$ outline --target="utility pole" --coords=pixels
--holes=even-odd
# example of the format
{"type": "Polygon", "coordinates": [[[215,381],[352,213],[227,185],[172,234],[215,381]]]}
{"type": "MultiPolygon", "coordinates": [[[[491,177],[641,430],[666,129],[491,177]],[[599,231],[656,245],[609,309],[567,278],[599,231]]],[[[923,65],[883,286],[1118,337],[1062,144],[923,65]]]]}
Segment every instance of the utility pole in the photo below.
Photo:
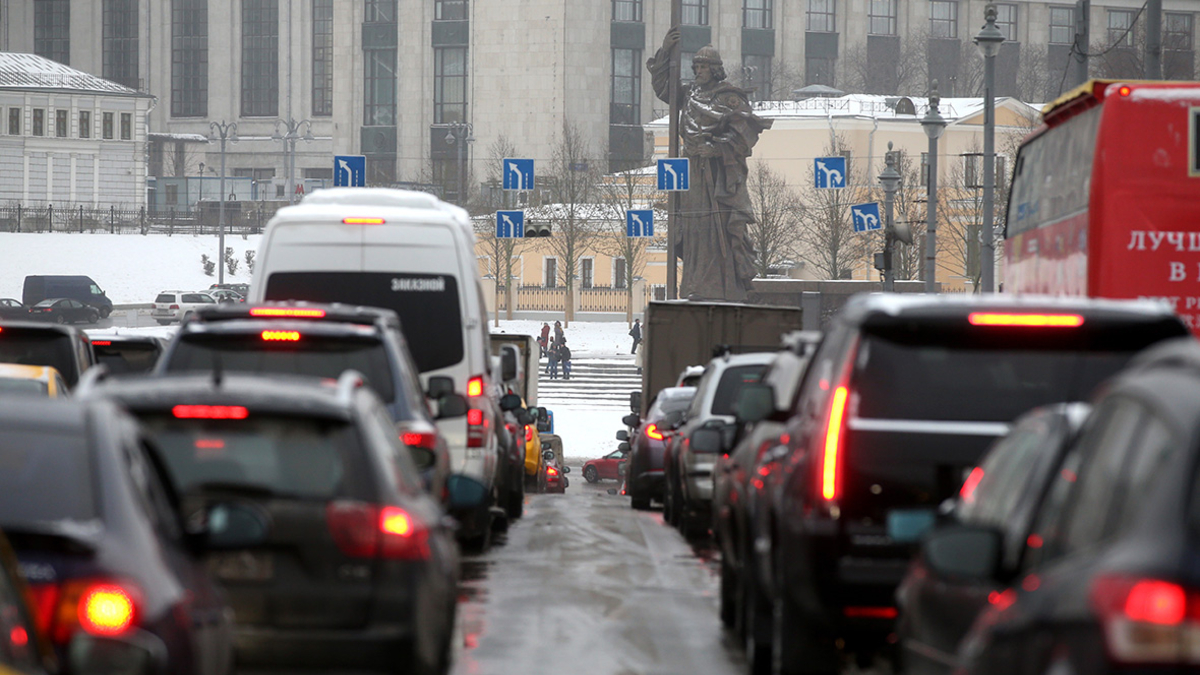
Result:
{"type": "MultiPolygon", "coordinates": [[[[680,156],[679,118],[680,113],[679,92],[681,69],[682,35],[680,40],[670,57],[668,89],[669,107],[669,157],[676,158],[680,156]]],[[[680,208],[680,193],[673,190],[670,194],[670,204],[667,223],[667,300],[673,300],[678,298],[678,267],[676,259],[676,247],[678,224],[678,212],[680,208]]],[[[682,15],[682,0],[671,0],[671,16],[670,27],[677,29],[681,26],[682,15]]]]}
{"type": "Polygon", "coordinates": [[[1146,7],[1146,53],[1145,57],[1146,69],[1146,79],[1157,80],[1163,79],[1162,60],[1162,0],[1147,0],[1146,7]]]}
{"type": "Polygon", "coordinates": [[[1088,52],[1090,41],[1090,0],[1077,0],[1075,16],[1076,20],[1076,33],[1073,45],[1075,68],[1074,80],[1076,85],[1085,83],[1089,78],[1089,61],[1088,52]]]}

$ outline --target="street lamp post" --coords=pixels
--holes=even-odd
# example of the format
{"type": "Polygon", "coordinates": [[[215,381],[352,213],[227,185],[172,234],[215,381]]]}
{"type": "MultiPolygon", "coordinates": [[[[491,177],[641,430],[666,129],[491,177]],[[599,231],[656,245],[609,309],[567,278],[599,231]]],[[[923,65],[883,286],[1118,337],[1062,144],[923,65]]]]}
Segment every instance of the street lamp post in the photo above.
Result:
{"type": "Polygon", "coordinates": [[[218,284],[224,284],[224,263],[225,205],[226,197],[225,188],[226,166],[226,141],[237,143],[237,122],[210,122],[210,130],[209,141],[219,140],[221,161],[220,182],[219,231],[219,251],[216,260],[218,268],[218,284]]]}
{"type": "Polygon", "coordinates": [[[205,174],[205,162],[199,162],[199,172],[200,176],[199,187],[199,195],[197,203],[197,211],[199,211],[202,206],[204,178],[205,174]]]}
{"type": "Polygon", "coordinates": [[[295,204],[295,146],[297,141],[303,139],[307,144],[315,140],[311,132],[311,121],[306,119],[297,121],[290,117],[285,120],[280,118],[275,124],[275,130],[271,140],[284,142],[285,162],[287,166],[287,189],[289,196],[289,203],[295,204]],[[302,127],[306,131],[303,135],[299,133],[302,127]],[[281,126],[284,130],[281,134],[281,126]]]}
{"type": "Polygon", "coordinates": [[[936,238],[938,155],[938,140],[947,123],[938,110],[940,98],[937,92],[937,80],[933,80],[930,94],[928,111],[921,121],[922,127],[929,139],[929,164],[927,211],[927,224],[925,274],[925,292],[932,293],[936,291],[936,238]]]}
{"type": "Polygon", "coordinates": [[[457,155],[458,201],[460,206],[465,205],[466,201],[464,197],[465,183],[465,154],[467,144],[475,141],[472,124],[468,122],[452,122],[447,125],[447,135],[444,141],[449,145],[457,145],[457,155]]]}
{"type": "Polygon", "coordinates": [[[980,230],[982,249],[981,291],[985,293],[993,292],[995,288],[995,234],[993,226],[994,207],[995,161],[994,139],[995,133],[995,59],[1005,38],[996,26],[997,10],[995,4],[988,4],[985,9],[985,24],[974,40],[984,58],[985,118],[984,124],[983,189],[983,221],[980,230]]]}
{"type": "Polygon", "coordinates": [[[883,255],[883,269],[884,275],[883,292],[894,292],[894,277],[893,250],[896,237],[893,224],[894,196],[902,179],[895,166],[895,157],[892,150],[893,144],[889,141],[885,168],[878,178],[885,195],[886,222],[885,237],[885,243],[883,255]]]}

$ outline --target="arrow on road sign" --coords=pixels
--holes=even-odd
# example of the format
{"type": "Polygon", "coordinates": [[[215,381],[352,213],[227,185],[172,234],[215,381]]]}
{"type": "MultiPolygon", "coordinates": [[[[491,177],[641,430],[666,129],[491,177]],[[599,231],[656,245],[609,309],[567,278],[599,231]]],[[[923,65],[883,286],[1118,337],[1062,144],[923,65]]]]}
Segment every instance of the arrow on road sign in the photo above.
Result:
{"type": "Polygon", "coordinates": [[[334,187],[365,187],[365,156],[361,155],[353,156],[334,156],[334,187]]]}
{"type": "Polygon", "coordinates": [[[654,237],[653,209],[646,209],[644,210],[627,210],[626,227],[628,237],[654,237]]]}
{"type": "Polygon", "coordinates": [[[846,188],[846,157],[836,157],[815,158],[814,178],[816,188],[846,188]]]}
{"type": "Polygon", "coordinates": [[[883,229],[883,225],[880,219],[880,215],[879,204],[874,202],[852,206],[851,211],[854,231],[858,233],[883,229]]]}

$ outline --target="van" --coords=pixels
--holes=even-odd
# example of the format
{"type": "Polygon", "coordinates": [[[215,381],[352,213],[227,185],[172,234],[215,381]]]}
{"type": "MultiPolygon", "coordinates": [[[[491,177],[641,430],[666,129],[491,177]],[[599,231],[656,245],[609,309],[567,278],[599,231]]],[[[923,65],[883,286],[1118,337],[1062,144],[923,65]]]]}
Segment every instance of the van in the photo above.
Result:
{"type": "Polygon", "coordinates": [[[431,376],[446,376],[452,379],[455,391],[465,395],[471,405],[467,417],[437,420],[437,426],[449,443],[451,459],[450,508],[460,522],[460,534],[467,542],[486,537],[491,525],[491,506],[506,503],[505,485],[496,479],[501,450],[497,431],[504,429],[498,404],[499,388],[493,385],[487,317],[474,249],[474,236],[467,212],[425,193],[381,188],[332,188],[309,195],[298,205],[279,210],[268,224],[259,249],[250,289],[249,303],[292,300],[325,303],[335,302],[391,309],[397,313],[424,388],[428,389],[431,376]]]}
{"type": "Polygon", "coordinates": [[[44,300],[55,298],[70,298],[97,309],[102,318],[107,318],[112,312],[113,304],[102,289],[90,277],[82,275],[32,275],[25,277],[22,302],[26,307],[31,307],[44,300]]]}

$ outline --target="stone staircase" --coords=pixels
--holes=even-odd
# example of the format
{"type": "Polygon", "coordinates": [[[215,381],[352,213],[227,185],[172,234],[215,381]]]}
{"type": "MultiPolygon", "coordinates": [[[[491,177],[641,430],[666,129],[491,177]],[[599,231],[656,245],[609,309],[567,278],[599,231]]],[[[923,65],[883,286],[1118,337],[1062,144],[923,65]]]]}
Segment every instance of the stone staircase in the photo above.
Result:
{"type": "Polygon", "coordinates": [[[576,407],[629,410],[629,393],[641,389],[642,379],[632,359],[615,357],[584,357],[572,359],[572,375],[570,380],[562,379],[561,365],[558,379],[551,380],[546,374],[546,361],[542,361],[538,384],[538,401],[540,406],[551,408],[566,405],[576,407]]]}

